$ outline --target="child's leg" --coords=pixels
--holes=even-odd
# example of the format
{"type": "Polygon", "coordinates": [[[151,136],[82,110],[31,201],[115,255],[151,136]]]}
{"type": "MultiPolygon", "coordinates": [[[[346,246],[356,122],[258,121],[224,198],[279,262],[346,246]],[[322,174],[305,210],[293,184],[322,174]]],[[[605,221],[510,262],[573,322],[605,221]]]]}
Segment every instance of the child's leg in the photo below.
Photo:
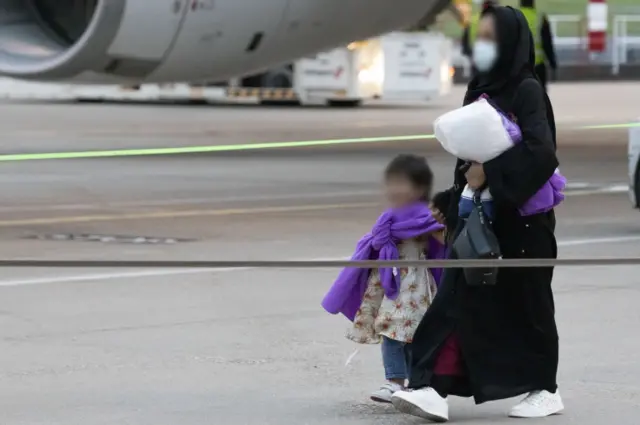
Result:
{"type": "Polygon", "coordinates": [[[407,357],[405,351],[405,343],[400,341],[393,340],[383,336],[381,347],[382,347],[382,357],[385,373],[385,377],[388,381],[396,383],[402,386],[405,386],[405,380],[408,376],[407,369],[407,357]]]}
{"type": "Polygon", "coordinates": [[[378,402],[390,403],[394,393],[405,388],[405,380],[407,376],[405,348],[405,343],[387,338],[383,337],[381,346],[383,364],[385,372],[385,377],[387,382],[383,385],[378,390],[371,394],[371,399],[378,402]]]}

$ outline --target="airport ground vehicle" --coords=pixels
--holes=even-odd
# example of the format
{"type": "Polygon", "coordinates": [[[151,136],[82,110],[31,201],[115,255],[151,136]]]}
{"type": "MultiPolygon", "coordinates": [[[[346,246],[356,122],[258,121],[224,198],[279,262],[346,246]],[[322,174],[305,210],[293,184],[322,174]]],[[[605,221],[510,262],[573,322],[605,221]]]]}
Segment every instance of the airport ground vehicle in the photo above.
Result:
{"type": "Polygon", "coordinates": [[[629,189],[629,194],[632,205],[635,208],[640,208],[640,126],[633,126],[629,128],[628,151],[628,167],[629,189]]]}
{"type": "Polygon", "coordinates": [[[382,99],[392,101],[419,101],[432,99],[449,92],[453,79],[451,61],[452,44],[450,40],[438,33],[416,32],[397,32],[303,58],[292,63],[261,74],[228,80],[217,84],[142,84],[133,88],[114,85],[91,85],[27,82],[11,79],[0,79],[0,96],[12,98],[69,99],[89,101],[178,101],[194,103],[234,101],[267,102],[297,102],[304,104],[357,105],[369,99],[382,99]]]}

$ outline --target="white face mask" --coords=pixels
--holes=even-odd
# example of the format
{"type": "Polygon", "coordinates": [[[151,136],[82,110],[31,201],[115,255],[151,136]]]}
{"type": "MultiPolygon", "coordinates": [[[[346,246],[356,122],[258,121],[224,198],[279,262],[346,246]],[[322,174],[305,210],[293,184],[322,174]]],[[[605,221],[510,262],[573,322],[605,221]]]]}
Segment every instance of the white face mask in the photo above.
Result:
{"type": "Polygon", "coordinates": [[[472,58],[473,62],[477,70],[481,72],[488,72],[492,68],[496,61],[498,55],[497,46],[495,42],[484,40],[478,40],[474,43],[472,58]]]}

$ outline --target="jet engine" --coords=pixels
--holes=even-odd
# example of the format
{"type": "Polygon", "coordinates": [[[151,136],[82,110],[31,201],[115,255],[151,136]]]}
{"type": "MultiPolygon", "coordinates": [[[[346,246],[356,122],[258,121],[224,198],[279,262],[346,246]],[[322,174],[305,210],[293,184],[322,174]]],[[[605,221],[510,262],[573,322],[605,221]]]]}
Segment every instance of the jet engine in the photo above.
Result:
{"type": "Polygon", "coordinates": [[[117,34],[124,12],[125,0],[0,0],[0,74],[23,79],[44,80],[53,80],[71,78],[88,70],[100,71],[111,64],[106,52],[117,34]]]}

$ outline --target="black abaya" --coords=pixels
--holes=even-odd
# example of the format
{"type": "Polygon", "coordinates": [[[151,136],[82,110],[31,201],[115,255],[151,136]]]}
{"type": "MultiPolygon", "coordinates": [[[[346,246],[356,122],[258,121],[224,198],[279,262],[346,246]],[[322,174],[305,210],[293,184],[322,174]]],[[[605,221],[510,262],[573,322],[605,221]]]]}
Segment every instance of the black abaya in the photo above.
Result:
{"type": "MultiPolygon", "coordinates": [[[[512,397],[536,390],[555,392],[558,361],[558,337],[551,284],[553,268],[506,268],[499,271],[497,284],[493,286],[468,286],[460,269],[450,269],[445,272],[438,293],[415,333],[413,346],[410,388],[437,387],[446,377],[434,376],[434,368],[443,344],[455,332],[465,364],[465,379],[455,379],[446,390],[448,394],[474,397],[477,403],[512,397]]],[[[486,92],[502,110],[512,114],[523,131],[523,141],[495,159],[484,164],[484,170],[495,207],[494,228],[505,258],[557,258],[554,211],[525,217],[519,214],[518,207],[532,197],[553,174],[558,164],[555,152],[555,124],[550,103],[533,71],[533,41],[524,16],[517,10],[507,7],[497,7],[484,12],[494,14],[498,31],[500,58],[494,71],[486,77],[472,79],[464,103],[472,102],[486,92]]],[[[460,169],[461,160],[456,165],[454,187],[434,198],[437,207],[445,213],[449,230],[455,236],[464,224],[458,220],[458,202],[466,180],[460,169]]]]}

